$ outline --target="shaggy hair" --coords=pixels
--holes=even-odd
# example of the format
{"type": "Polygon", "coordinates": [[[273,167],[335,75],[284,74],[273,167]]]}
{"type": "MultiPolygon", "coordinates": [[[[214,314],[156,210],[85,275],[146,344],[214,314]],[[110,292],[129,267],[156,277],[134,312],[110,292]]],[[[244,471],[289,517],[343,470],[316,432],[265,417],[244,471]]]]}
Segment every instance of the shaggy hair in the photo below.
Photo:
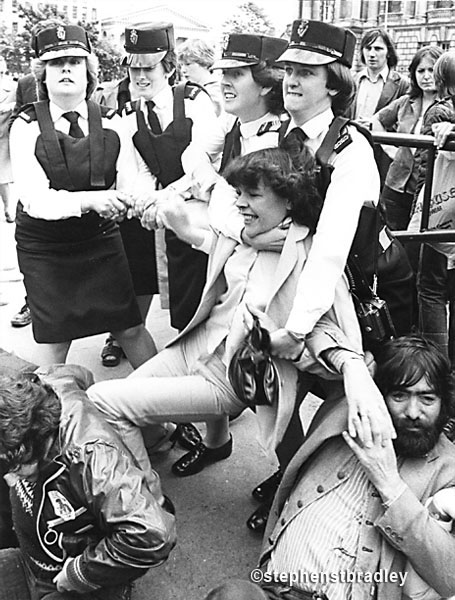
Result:
{"type": "Polygon", "coordinates": [[[34,373],[20,375],[16,377],[0,376],[0,460],[9,471],[16,469],[22,465],[38,461],[43,458],[46,444],[59,428],[61,405],[52,387],[42,382],[34,373]]]}
{"type": "MultiPolygon", "coordinates": [[[[46,78],[46,65],[47,61],[43,61],[39,59],[33,59],[31,66],[31,70],[37,82],[37,86],[38,94],[40,99],[49,99],[48,92],[45,80],[46,78]]],[[[86,100],[89,99],[98,86],[98,71],[99,67],[98,58],[92,53],[85,58],[87,69],[87,81],[88,79],[86,94],[86,100]]]]}
{"type": "Polygon", "coordinates": [[[377,28],[365,32],[360,43],[360,59],[363,64],[366,64],[363,54],[363,50],[373,44],[378,37],[381,37],[387,48],[387,64],[390,69],[394,69],[398,63],[398,56],[393,42],[388,33],[383,28],[377,28]]]}
{"type": "Polygon", "coordinates": [[[450,361],[439,349],[434,343],[418,335],[399,337],[386,343],[380,350],[375,378],[376,384],[384,397],[397,389],[411,387],[424,377],[437,396],[441,398],[441,410],[444,423],[455,414],[455,407],[453,393],[453,385],[450,361]]]}
{"type": "Polygon", "coordinates": [[[236,158],[227,165],[223,175],[230,185],[250,191],[257,189],[260,182],[265,186],[271,188],[275,194],[291,204],[289,215],[296,223],[308,226],[311,231],[315,230],[322,205],[322,200],[316,188],[314,176],[315,166],[315,160],[310,150],[305,147],[294,160],[287,151],[281,148],[271,148],[255,151],[236,158]]]}

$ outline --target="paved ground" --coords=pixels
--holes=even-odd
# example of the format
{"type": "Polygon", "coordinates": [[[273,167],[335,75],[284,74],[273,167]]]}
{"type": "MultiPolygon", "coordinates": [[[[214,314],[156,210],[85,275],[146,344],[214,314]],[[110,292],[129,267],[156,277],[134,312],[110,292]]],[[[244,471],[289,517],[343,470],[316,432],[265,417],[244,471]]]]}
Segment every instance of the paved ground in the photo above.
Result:
{"type": "MultiPolygon", "coordinates": [[[[177,508],[178,544],[165,564],[151,571],[137,583],[134,600],[201,600],[213,586],[228,578],[236,576],[245,577],[255,565],[261,540],[246,528],[245,521],[256,505],[250,495],[252,488],[275,469],[275,461],[264,454],[256,440],[257,429],[253,413],[248,411],[233,423],[234,453],[229,459],[212,466],[196,476],[180,479],[170,474],[170,466],[182,452],[176,449],[155,455],[154,464],[161,476],[165,490],[173,500],[177,508]]],[[[14,244],[14,225],[0,222],[0,305],[0,331],[0,347],[35,363],[39,363],[39,348],[33,340],[31,326],[14,330],[9,323],[11,317],[23,304],[24,289],[16,262],[14,244]]],[[[97,380],[123,377],[131,371],[125,360],[117,369],[103,368],[98,357],[105,336],[93,336],[74,343],[67,361],[84,365],[93,371],[97,380]]],[[[156,298],[146,321],[160,348],[172,335],[166,311],[161,311],[156,298]]]]}

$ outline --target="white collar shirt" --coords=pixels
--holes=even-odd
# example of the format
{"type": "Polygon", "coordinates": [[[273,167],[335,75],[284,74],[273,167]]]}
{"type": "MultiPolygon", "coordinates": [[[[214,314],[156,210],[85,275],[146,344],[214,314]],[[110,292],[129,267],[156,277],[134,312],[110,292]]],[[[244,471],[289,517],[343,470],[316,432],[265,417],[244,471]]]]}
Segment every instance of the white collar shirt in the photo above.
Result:
{"type": "Polygon", "coordinates": [[[355,117],[356,119],[367,120],[371,119],[375,112],[385,84],[389,75],[389,69],[386,64],[383,69],[379,72],[375,78],[371,77],[371,76],[366,69],[361,72],[358,79],[358,90],[357,95],[355,117]]]}

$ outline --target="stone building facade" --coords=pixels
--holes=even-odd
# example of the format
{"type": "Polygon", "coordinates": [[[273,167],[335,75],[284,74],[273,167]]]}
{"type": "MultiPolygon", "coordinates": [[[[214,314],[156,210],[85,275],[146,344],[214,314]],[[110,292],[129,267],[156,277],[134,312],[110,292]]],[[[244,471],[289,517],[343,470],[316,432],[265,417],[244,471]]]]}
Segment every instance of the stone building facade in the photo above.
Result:
{"type": "MultiPolygon", "coordinates": [[[[407,71],[410,62],[416,50],[422,46],[432,44],[440,46],[446,50],[455,47],[455,1],[451,0],[319,0],[302,0],[301,7],[302,18],[321,20],[349,28],[355,32],[359,40],[365,30],[377,27],[384,27],[391,36],[396,45],[400,60],[398,67],[398,71],[407,71]]],[[[355,68],[360,68],[358,61],[355,68]]]]}

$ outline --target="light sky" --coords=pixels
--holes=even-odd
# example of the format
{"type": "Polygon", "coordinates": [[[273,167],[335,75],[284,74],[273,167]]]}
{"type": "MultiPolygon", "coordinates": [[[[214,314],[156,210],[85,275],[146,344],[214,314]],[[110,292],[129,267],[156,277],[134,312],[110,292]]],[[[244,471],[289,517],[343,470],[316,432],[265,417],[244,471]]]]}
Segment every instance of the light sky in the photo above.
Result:
{"type": "MultiPolygon", "coordinates": [[[[127,4],[131,11],[157,6],[165,5],[185,15],[191,16],[210,27],[218,28],[224,20],[234,13],[237,6],[243,2],[241,0],[129,0],[127,4]]],[[[278,34],[284,27],[298,16],[298,0],[254,0],[257,5],[264,9],[276,27],[278,34]]],[[[101,18],[118,14],[125,13],[125,0],[99,0],[99,14],[101,18]]]]}

